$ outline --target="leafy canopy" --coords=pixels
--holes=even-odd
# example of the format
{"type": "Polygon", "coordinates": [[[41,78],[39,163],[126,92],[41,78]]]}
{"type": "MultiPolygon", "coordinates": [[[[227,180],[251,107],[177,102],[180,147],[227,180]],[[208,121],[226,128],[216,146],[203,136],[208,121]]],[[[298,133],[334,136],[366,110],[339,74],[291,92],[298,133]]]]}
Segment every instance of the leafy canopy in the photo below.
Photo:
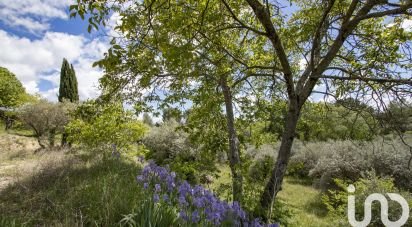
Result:
{"type": "Polygon", "coordinates": [[[16,107],[22,104],[27,100],[28,100],[28,96],[26,93],[24,88],[21,83],[16,77],[15,75],[5,68],[1,67],[0,68],[0,107],[2,107],[11,108],[16,107]]]}
{"type": "Polygon", "coordinates": [[[134,119],[133,114],[129,111],[124,110],[122,105],[118,103],[111,103],[103,105],[100,105],[93,101],[88,101],[79,106],[75,114],[75,120],[71,121],[66,128],[69,135],[68,140],[92,148],[104,146],[116,146],[116,149],[122,149],[127,148],[142,138],[147,128],[143,123],[134,119]]]}

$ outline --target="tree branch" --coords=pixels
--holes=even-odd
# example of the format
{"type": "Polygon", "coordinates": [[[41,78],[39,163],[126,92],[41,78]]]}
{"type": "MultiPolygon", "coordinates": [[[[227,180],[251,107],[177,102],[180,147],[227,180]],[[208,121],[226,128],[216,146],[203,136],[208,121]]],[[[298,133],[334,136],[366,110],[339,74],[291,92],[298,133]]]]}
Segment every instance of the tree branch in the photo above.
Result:
{"type": "Polygon", "coordinates": [[[264,32],[257,29],[251,27],[247,25],[238,18],[233,11],[229,5],[225,0],[221,0],[222,2],[225,6],[231,15],[234,20],[236,21],[244,28],[252,31],[259,35],[263,35],[265,36],[268,35],[264,32]]]}
{"type": "Polygon", "coordinates": [[[286,83],[288,95],[291,97],[295,96],[293,77],[289,61],[284,49],[279,36],[271,20],[270,14],[269,14],[264,5],[263,5],[257,0],[246,0],[253,10],[256,16],[264,28],[270,41],[271,41],[280,62],[286,83]]]}
{"type": "Polygon", "coordinates": [[[351,80],[351,81],[355,80],[367,82],[386,83],[391,83],[398,84],[403,85],[401,84],[408,85],[412,85],[412,80],[410,79],[400,79],[382,78],[370,78],[355,76],[346,77],[332,76],[326,75],[322,75],[318,78],[330,79],[337,80],[351,80]]]}

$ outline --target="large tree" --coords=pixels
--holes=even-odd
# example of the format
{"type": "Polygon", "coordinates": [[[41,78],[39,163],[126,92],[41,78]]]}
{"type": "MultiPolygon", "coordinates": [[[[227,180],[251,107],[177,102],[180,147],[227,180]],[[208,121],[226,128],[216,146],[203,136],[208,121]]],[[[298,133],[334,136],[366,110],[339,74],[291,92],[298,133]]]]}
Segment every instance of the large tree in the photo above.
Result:
{"type": "Polygon", "coordinates": [[[261,206],[268,211],[281,188],[283,179],[291,154],[291,148],[296,135],[296,130],[305,102],[315,93],[321,93],[330,97],[345,98],[352,98],[365,102],[374,102],[375,108],[382,108],[390,99],[410,98],[412,79],[409,73],[412,65],[410,28],[405,28],[412,6],[410,1],[391,2],[383,0],[306,0],[284,1],[254,0],[188,0],[102,1],[80,0],[78,4],[71,7],[73,15],[91,13],[90,26],[104,25],[105,18],[114,10],[120,14],[123,22],[116,28],[122,36],[112,41],[112,45],[104,59],[96,64],[105,68],[107,74],[101,82],[114,91],[123,91],[128,96],[143,98],[141,90],[157,87],[163,83],[161,91],[165,91],[187,97],[184,91],[195,91],[199,86],[214,85],[209,78],[227,78],[219,85],[222,90],[236,91],[239,96],[244,96],[251,90],[263,91],[268,90],[284,97],[287,101],[287,112],[284,121],[284,129],[276,163],[260,200],[261,206]]]}
{"type": "Polygon", "coordinates": [[[64,100],[72,102],[79,102],[78,85],[77,80],[73,66],[64,58],[62,64],[60,75],[60,81],[59,94],[58,98],[59,102],[63,102],[64,100]]]}
{"type": "Polygon", "coordinates": [[[24,100],[25,90],[23,86],[19,80],[17,79],[15,75],[5,68],[1,67],[0,68],[0,107],[9,108],[13,108],[18,106],[23,103],[24,100]]]}

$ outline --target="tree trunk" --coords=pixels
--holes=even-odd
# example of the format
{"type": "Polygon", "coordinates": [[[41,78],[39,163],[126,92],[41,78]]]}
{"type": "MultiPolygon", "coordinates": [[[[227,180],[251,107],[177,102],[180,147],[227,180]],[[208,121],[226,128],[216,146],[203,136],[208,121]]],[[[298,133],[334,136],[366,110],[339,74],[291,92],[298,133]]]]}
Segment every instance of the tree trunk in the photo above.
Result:
{"type": "Polygon", "coordinates": [[[233,106],[233,102],[231,90],[227,83],[226,76],[221,79],[221,85],[224,96],[225,105],[226,111],[227,124],[227,128],[229,139],[229,150],[228,157],[232,175],[232,183],[233,197],[233,201],[241,202],[242,198],[243,176],[242,178],[241,168],[240,151],[239,140],[236,132],[234,115],[233,106]]]}
{"type": "Polygon", "coordinates": [[[7,116],[5,118],[5,130],[7,131],[12,128],[13,124],[13,120],[14,121],[11,117],[7,116]]]}
{"type": "Polygon", "coordinates": [[[49,144],[50,147],[54,147],[55,143],[55,137],[56,133],[55,130],[52,130],[49,134],[48,136],[49,144]]]}
{"type": "Polygon", "coordinates": [[[38,143],[40,147],[40,149],[37,149],[35,152],[35,153],[40,150],[42,150],[46,148],[46,144],[45,146],[44,143],[43,144],[41,137],[43,136],[36,135],[38,143]]]}
{"type": "Polygon", "coordinates": [[[69,146],[71,145],[69,144],[68,144],[67,140],[68,134],[65,132],[62,133],[61,145],[62,147],[69,146]]]}
{"type": "Polygon", "coordinates": [[[302,106],[298,105],[297,99],[290,100],[290,101],[286,118],[284,131],[282,135],[281,145],[280,146],[276,164],[274,168],[271,173],[270,179],[266,185],[264,191],[261,196],[260,200],[260,204],[263,212],[267,211],[266,218],[271,218],[272,208],[277,194],[281,189],[283,180],[287,167],[290,158],[292,145],[296,134],[296,128],[300,113],[301,107],[302,106]]]}

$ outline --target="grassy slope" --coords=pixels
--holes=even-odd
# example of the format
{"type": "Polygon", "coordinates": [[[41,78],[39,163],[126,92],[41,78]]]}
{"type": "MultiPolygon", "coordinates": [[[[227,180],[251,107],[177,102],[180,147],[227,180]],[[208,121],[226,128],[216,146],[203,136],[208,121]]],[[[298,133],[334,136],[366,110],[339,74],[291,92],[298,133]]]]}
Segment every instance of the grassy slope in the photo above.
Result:
{"type": "MultiPolygon", "coordinates": [[[[139,170],[138,166],[127,160],[110,160],[96,159],[85,154],[65,155],[58,153],[45,154],[36,156],[30,152],[22,153],[20,159],[8,154],[0,157],[0,166],[11,163],[28,165],[35,163],[36,167],[33,175],[20,174],[16,183],[0,191],[0,225],[5,224],[10,225],[10,220],[30,225],[39,224],[48,224],[69,226],[92,225],[111,226],[119,222],[123,215],[130,213],[139,202],[141,193],[135,183],[134,178],[139,170]]],[[[293,214],[290,226],[320,227],[328,226],[328,220],[323,209],[320,204],[319,192],[313,188],[295,180],[286,179],[283,189],[279,194],[279,198],[288,204],[288,208],[292,210],[293,214]]],[[[230,182],[229,169],[222,168],[221,178],[217,179],[211,187],[215,188],[218,184],[230,182]]],[[[15,175],[17,171],[9,172],[0,170],[0,175],[15,175]]],[[[7,138],[3,130],[0,134],[0,138],[7,138]]],[[[28,138],[16,137],[24,142],[28,138]]]]}
{"type": "MultiPolygon", "coordinates": [[[[106,159],[79,152],[75,154],[63,153],[63,151],[55,151],[41,152],[34,155],[32,150],[0,150],[0,167],[13,165],[13,171],[5,168],[0,168],[0,178],[10,178],[11,184],[0,187],[0,226],[19,226],[23,224],[29,226],[113,226],[119,222],[124,215],[132,213],[134,208],[138,205],[141,198],[141,189],[136,185],[135,177],[140,170],[140,166],[128,159],[106,159]],[[12,154],[19,152],[18,158],[12,154]]],[[[0,135],[0,140],[7,140],[15,138],[22,141],[33,138],[6,135],[3,131],[0,135]]]]}
{"type": "Polygon", "coordinates": [[[288,204],[289,209],[292,209],[293,215],[290,222],[290,226],[294,226],[299,227],[303,226],[306,227],[327,227],[331,225],[327,216],[326,215],[326,211],[322,205],[319,191],[310,186],[305,185],[301,182],[288,178],[284,182],[283,190],[278,195],[280,199],[288,204]]]}
{"type": "MultiPolygon", "coordinates": [[[[287,204],[287,208],[292,211],[292,216],[288,227],[331,227],[330,220],[327,216],[327,212],[321,203],[320,192],[307,184],[306,182],[290,178],[286,178],[283,185],[283,189],[279,194],[279,199],[287,204]]],[[[211,190],[215,190],[222,184],[226,184],[230,183],[230,172],[229,168],[225,166],[221,166],[220,169],[221,173],[219,178],[215,180],[211,186],[211,190]]],[[[228,200],[230,196],[226,195],[220,195],[228,200]]]]}

